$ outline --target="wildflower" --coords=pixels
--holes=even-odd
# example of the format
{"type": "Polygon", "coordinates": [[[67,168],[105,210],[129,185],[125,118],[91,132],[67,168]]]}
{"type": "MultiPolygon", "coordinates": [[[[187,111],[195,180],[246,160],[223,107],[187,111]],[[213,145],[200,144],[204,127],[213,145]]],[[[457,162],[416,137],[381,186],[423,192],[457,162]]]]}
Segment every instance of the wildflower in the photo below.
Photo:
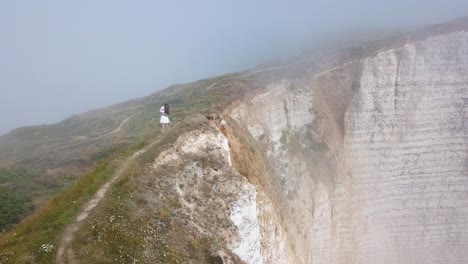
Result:
{"type": "Polygon", "coordinates": [[[42,244],[40,247],[39,252],[50,253],[55,249],[55,246],[51,244],[42,244]]]}

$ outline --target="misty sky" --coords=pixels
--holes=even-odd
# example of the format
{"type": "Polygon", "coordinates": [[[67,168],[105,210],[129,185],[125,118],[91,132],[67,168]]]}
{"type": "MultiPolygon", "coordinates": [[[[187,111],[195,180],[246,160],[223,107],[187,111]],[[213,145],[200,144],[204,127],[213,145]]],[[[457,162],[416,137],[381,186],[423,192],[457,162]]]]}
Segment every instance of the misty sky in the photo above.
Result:
{"type": "Polygon", "coordinates": [[[441,22],[454,18],[468,15],[468,0],[394,0],[390,1],[368,0],[316,1],[280,0],[215,0],[157,1],[81,0],[77,1],[55,0],[0,0],[0,135],[20,126],[57,122],[71,115],[149,94],[175,83],[182,83],[253,67],[266,60],[286,54],[304,39],[321,39],[335,32],[345,32],[356,29],[397,28],[441,22]]]}

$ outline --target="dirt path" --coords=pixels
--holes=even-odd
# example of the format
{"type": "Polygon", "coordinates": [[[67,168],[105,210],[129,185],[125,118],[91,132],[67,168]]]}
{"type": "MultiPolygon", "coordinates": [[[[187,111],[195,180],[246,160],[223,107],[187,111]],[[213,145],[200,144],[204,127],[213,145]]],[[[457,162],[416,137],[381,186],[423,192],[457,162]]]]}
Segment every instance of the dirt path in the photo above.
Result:
{"type": "MultiPolygon", "coordinates": [[[[123,126],[134,116],[137,114],[132,114],[125,119],[120,123],[118,127],[113,130],[112,131],[102,135],[89,139],[79,142],[74,143],[67,145],[61,146],[47,150],[41,153],[46,153],[52,151],[60,150],[66,148],[76,146],[94,141],[95,141],[110,135],[115,134],[121,131],[123,126]]],[[[32,156],[39,154],[37,153],[35,154],[31,154],[31,156],[27,155],[21,159],[15,161],[4,163],[7,165],[15,164],[25,160],[31,157],[32,156]]]]}
{"type": "Polygon", "coordinates": [[[119,132],[122,130],[123,125],[129,121],[132,117],[136,115],[137,114],[132,114],[134,115],[131,115],[122,121],[117,128],[116,128],[112,131],[108,133],[98,136],[94,138],[90,139],[84,141],[71,144],[51,149],[50,151],[58,150],[66,148],[83,144],[91,142],[105,137],[119,132]]]}
{"type": "Polygon", "coordinates": [[[92,198],[81,210],[78,214],[76,218],[65,230],[61,237],[56,256],[55,263],[60,264],[72,264],[77,263],[74,257],[73,247],[71,247],[71,243],[75,237],[75,235],[89,215],[96,207],[105,196],[108,191],[112,185],[123,173],[128,166],[135,158],[144,153],[148,149],[155,145],[159,141],[154,141],[154,142],[142,149],[134,153],[131,157],[127,158],[124,162],[119,168],[113,177],[109,181],[102,185],[92,198]]]}

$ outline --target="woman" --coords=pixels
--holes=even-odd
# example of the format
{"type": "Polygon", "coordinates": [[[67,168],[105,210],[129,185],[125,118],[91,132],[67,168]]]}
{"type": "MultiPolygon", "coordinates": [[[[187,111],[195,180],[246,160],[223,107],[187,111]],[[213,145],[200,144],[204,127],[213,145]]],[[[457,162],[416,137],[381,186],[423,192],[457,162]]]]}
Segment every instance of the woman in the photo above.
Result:
{"type": "Polygon", "coordinates": [[[169,107],[169,106],[166,102],[160,109],[161,116],[160,120],[162,132],[164,132],[165,128],[167,128],[168,125],[171,124],[169,118],[169,112],[170,114],[169,107]]]}

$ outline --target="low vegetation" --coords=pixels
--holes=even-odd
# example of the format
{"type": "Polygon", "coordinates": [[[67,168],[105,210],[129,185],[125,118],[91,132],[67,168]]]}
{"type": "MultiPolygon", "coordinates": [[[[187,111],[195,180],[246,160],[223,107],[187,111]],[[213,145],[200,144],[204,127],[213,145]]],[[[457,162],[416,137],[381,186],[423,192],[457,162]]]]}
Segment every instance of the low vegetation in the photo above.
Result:
{"type": "MultiPolygon", "coordinates": [[[[212,236],[200,234],[188,228],[187,224],[188,218],[181,210],[182,206],[178,196],[168,182],[188,164],[184,162],[194,162],[201,168],[211,168],[215,162],[208,157],[187,157],[181,160],[178,165],[164,166],[155,172],[150,166],[154,161],[155,157],[164,150],[170,148],[181,134],[197,128],[202,129],[206,126],[206,118],[200,118],[192,115],[171,129],[171,133],[167,133],[158,138],[158,143],[134,160],[125,173],[113,187],[111,192],[100,208],[84,226],[74,241],[73,248],[79,248],[80,252],[75,252],[77,260],[81,263],[222,263],[220,258],[213,255],[217,248],[221,248],[220,238],[212,236]],[[155,198],[147,197],[149,191],[158,194],[155,198]]],[[[212,192],[208,187],[207,194],[212,192]]]]}
{"type": "Polygon", "coordinates": [[[11,226],[15,224],[27,213],[30,202],[29,199],[25,198],[10,190],[4,187],[0,187],[0,231],[4,231],[11,226]]]}
{"type": "MultiPolygon", "coordinates": [[[[97,213],[91,219],[75,242],[80,251],[75,253],[85,263],[131,263],[137,259],[141,260],[145,250],[142,245],[148,245],[142,238],[151,233],[157,241],[153,245],[157,256],[153,256],[158,263],[181,263],[190,258],[197,263],[219,263],[220,259],[211,255],[213,247],[219,246],[219,238],[190,236],[185,238],[186,232],[182,218],[174,217],[174,212],[181,204],[170,192],[162,193],[161,200],[153,213],[135,214],[141,207],[142,200],[135,195],[140,187],[131,179],[149,173],[143,169],[163,150],[169,147],[181,134],[194,129],[203,127],[207,120],[204,116],[211,113],[220,113],[230,102],[255,88],[254,81],[249,87],[246,80],[225,81],[222,77],[198,82],[188,85],[178,85],[144,98],[116,106],[119,110],[107,111],[115,115],[110,120],[121,120],[126,116],[136,113],[129,121],[122,136],[112,139],[104,139],[91,144],[68,149],[58,152],[64,155],[81,155],[83,162],[92,166],[89,173],[76,179],[72,179],[66,188],[41,206],[14,228],[0,235],[0,263],[51,263],[55,256],[61,234],[65,228],[74,218],[78,212],[104,182],[108,180],[124,159],[153,141],[158,141],[129,166],[127,172],[114,186],[97,213]],[[158,109],[164,102],[172,105],[171,114],[174,126],[169,133],[160,134],[158,109]]],[[[61,157],[47,154],[48,164],[40,163],[41,158],[16,166],[32,172],[34,168],[48,169],[53,165],[61,167],[61,163],[55,162],[61,157]]],[[[26,212],[19,206],[17,211],[8,210],[4,227],[12,227],[26,212]]],[[[79,131],[80,115],[60,123],[63,129],[67,129],[67,124],[74,126],[73,131],[79,131]]],[[[14,192],[0,198],[4,203],[17,204],[29,202],[16,199],[14,192]]],[[[11,180],[7,180],[9,186],[14,185],[11,180]]],[[[117,122],[107,122],[113,125],[117,122]]],[[[26,182],[31,182],[23,176],[26,182]]]]}
{"type": "Polygon", "coordinates": [[[70,187],[53,198],[38,210],[21,222],[15,229],[0,236],[0,263],[51,263],[53,259],[53,254],[56,247],[60,233],[76,214],[81,207],[110,176],[114,170],[115,164],[108,162],[102,162],[96,169],[82,178],[70,187]]]}

